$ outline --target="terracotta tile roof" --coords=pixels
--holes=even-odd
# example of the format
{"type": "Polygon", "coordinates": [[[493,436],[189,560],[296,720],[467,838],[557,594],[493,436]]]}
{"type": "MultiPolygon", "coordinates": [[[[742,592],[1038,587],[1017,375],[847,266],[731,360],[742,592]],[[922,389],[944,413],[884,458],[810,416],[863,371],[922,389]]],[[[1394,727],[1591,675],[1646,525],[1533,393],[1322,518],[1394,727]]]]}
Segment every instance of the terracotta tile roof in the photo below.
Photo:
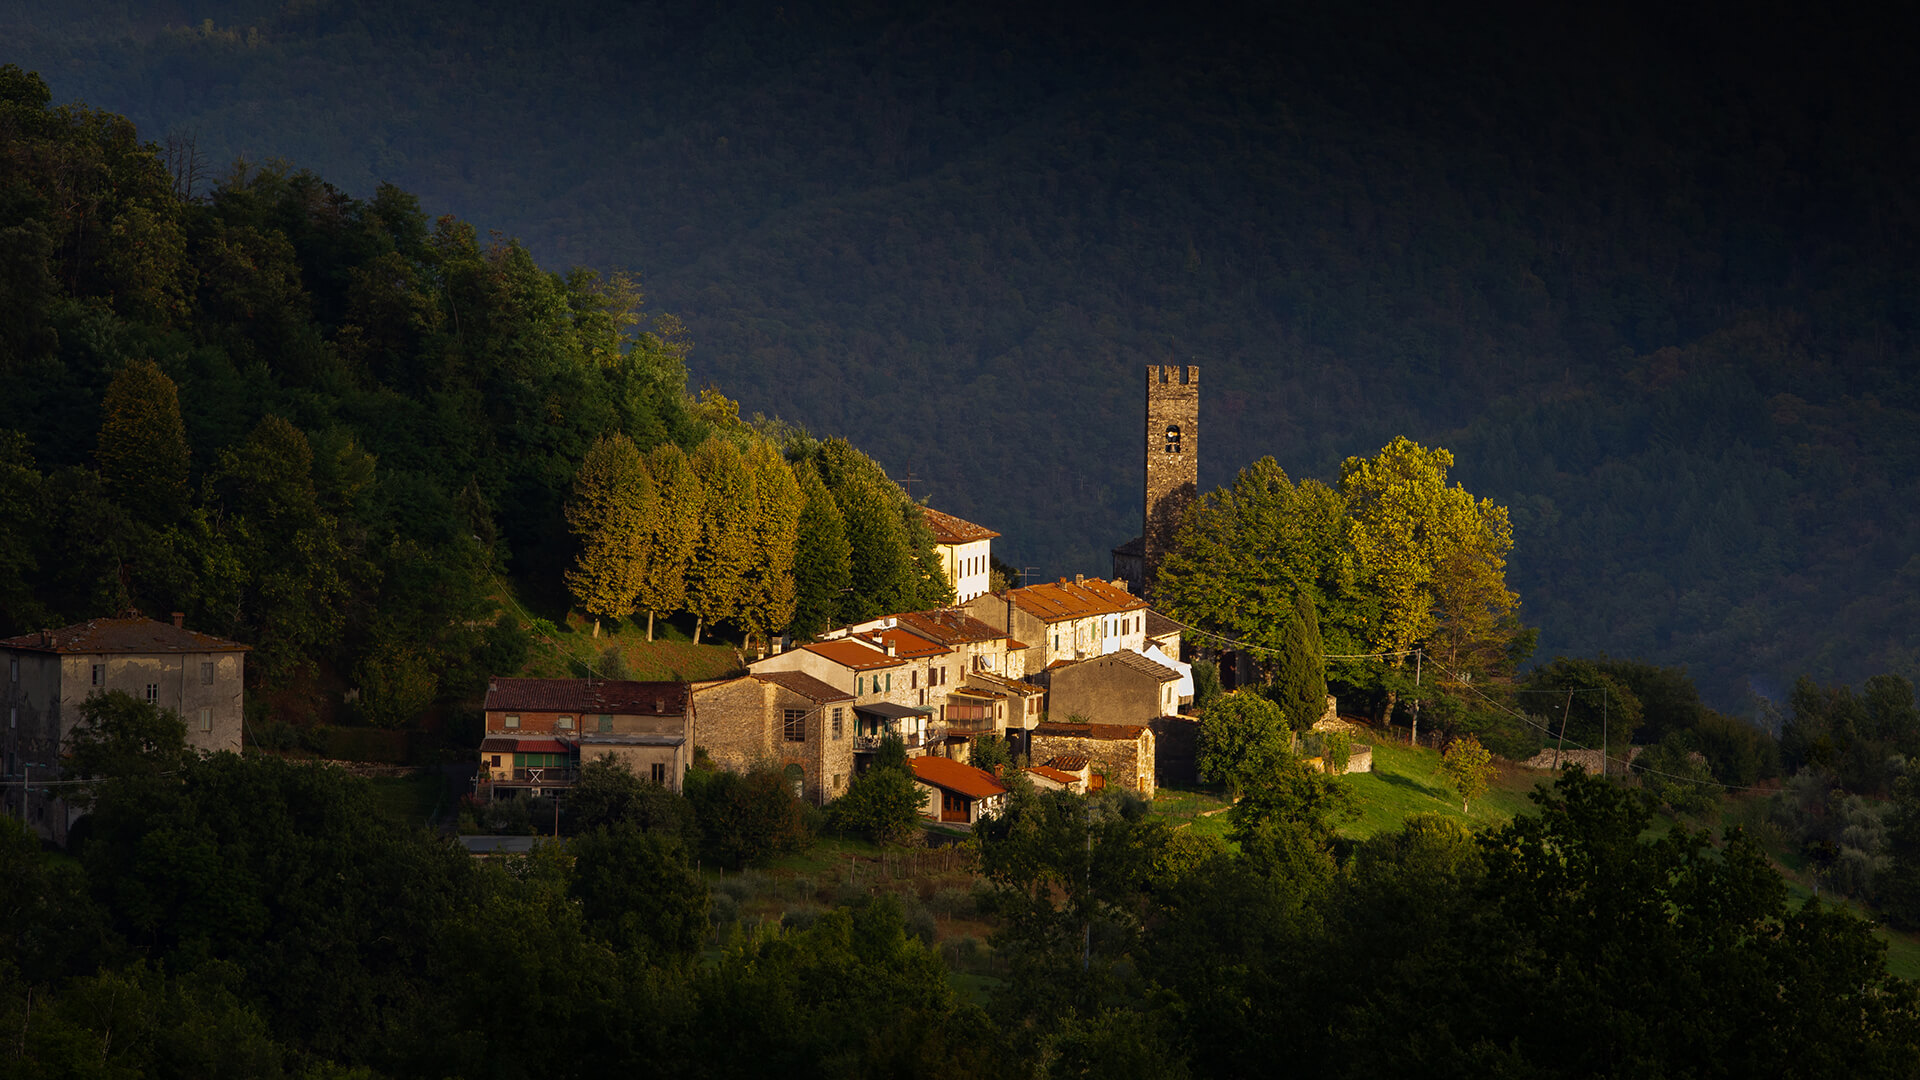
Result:
{"type": "Polygon", "coordinates": [[[1149,608],[1145,617],[1145,635],[1150,638],[1157,638],[1172,633],[1180,633],[1184,631],[1182,625],[1167,617],[1149,608]]]}
{"type": "Polygon", "coordinates": [[[1054,736],[1088,738],[1099,740],[1124,741],[1136,740],[1145,727],[1141,725],[1054,723],[1042,723],[1031,731],[1033,736],[1054,736]]]}
{"type": "Polygon", "coordinates": [[[923,507],[924,518],[939,544],[960,544],[997,537],[1001,534],[929,507],[923,507]]]}
{"type": "Polygon", "coordinates": [[[1075,666],[1097,665],[1118,665],[1147,676],[1161,682],[1177,680],[1181,676],[1178,672],[1131,650],[1123,649],[1081,662],[1075,666]]]}
{"type": "Polygon", "coordinates": [[[1005,794],[1007,789],[996,781],[992,775],[983,770],[944,757],[927,756],[908,759],[916,780],[974,798],[986,798],[1005,794]]]}
{"type": "Polygon", "coordinates": [[[1070,786],[1082,782],[1082,778],[1070,772],[1065,772],[1045,765],[1030,768],[1026,771],[1060,784],[1070,786]]]}
{"type": "Polygon", "coordinates": [[[517,678],[497,677],[490,680],[483,707],[485,711],[567,712],[589,714],[651,715],[676,716],[685,715],[689,688],[685,683],[606,680],[517,678]]]}
{"type": "Polygon", "coordinates": [[[1090,759],[1084,756],[1072,755],[1057,755],[1044,762],[1044,767],[1071,773],[1075,773],[1088,767],[1090,763],[1090,759]]]}
{"type": "Polygon", "coordinates": [[[780,686],[818,703],[853,700],[852,695],[838,689],[810,675],[800,672],[776,672],[756,673],[752,677],[763,682],[780,686]]]}
{"type": "Polygon", "coordinates": [[[135,616],[123,618],[99,618],[53,630],[45,630],[0,640],[0,648],[64,654],[79,653],[193,653],[250,651],[250,646],[196,631],[175,627],[170,623],[135,616]]]}
{"type": "Polygon", "coordinates": [[[1094,578],[1072,581],[1063,578],[1054,583],[1034,585],[1011,590],[1010,595],[1016,606],[1047,623],[1144,609],[1146,605],[1144,599],[1131,593],[1121,585],[1094,578]]]}
{"type": "Polygon", "coordinates": [[[922,636],[946,645],[998,640],[1007,637],[1007,633],[968,614],[962,609],[946,608],[898,615],[899,623],[922,636]]]}
{"type": "Polygon", "coordinates": [[[837,639],[805,645],[805,649],[850,669],[862,671],[902,665],[904,661],[896,657],[889,657],[881,650],[864,643],[847,639],[837,639]]]}
{"type": "Polygon", "coordinates": [[[1045,689],[1026,682],[1010,679],[984,671],[973,671],[966,674],[965,681],[971,683],[1010,695],[1033,696],[1044,694],[1045,689]]]}
{"type": "Polygon", "coordinates": [[[877,643],[882,650],[888,645],[893,645],[897,657],[909,659],[948,654],[951,650],[925,636],[896,627],[888,629],[878,629],[856,635],[860,640],[870,643],[877,643]]]}

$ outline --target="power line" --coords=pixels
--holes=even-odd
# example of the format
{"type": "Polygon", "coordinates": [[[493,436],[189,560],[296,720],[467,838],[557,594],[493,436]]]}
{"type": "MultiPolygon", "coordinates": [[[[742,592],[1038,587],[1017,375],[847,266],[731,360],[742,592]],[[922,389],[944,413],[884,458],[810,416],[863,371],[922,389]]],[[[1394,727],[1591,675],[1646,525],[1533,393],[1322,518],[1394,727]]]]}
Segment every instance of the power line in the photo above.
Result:
{"type": "MultiPolygon", "coordinates": [[[[1473,694],[1495,708],[1528,724],[1550,737],[1555,734],[1552,729],[1490,697],[1473,684],[1469,678],[1435,660],[1436,666],[1473,694]]],[[[1621,764],[1628,769],[1690,783],[1708,783],[1727,791],[1758,791],[1757,786],[1730,785],[1717,780],[1683,776],[1634,764],[1631,760],[1623,759],[1621,764]]],[[[1278,655],[1280,650],[1248,643],[1186,624],[1161,612],[1155,612],[1186,630],[1243,649],[1278,655]]],[[[1417,648],[1398,652],[1390,651],[1366,654],[1323,654],[1323,659],[1360,660],[1368,659],[1403,658],[1417,653],[1424,656],[1424,650],[1417,648]]],[[[1515,693],[1548,693],[1561,694],[1591,692],[1608,693],[1607,686],[1578,688],[1516,689],[1515,693]]],[[[1612,758],[1603,746],[1600,750],[1603,766],[1612,758]]],[[[1592,750],[1596,749],[1577,741],[1572,744],[1576,750],[1592,750]]]]}

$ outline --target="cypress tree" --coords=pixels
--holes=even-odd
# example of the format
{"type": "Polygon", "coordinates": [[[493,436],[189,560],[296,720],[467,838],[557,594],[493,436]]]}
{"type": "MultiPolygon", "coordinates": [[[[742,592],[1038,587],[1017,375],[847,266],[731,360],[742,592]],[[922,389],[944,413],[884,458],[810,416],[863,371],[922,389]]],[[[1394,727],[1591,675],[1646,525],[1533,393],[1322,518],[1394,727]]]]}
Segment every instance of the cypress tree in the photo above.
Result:
{"type": "Polygon", "coordinates": [[[795,467],[804,501],[798,524],[794,565],[795,611],[788,628],[797,637],[810,637],[832,624],[841,607],[842,599],[851,583],[851,550],[848,543],[844,518],[812,463],[804,461],[795,467]]]}
{"type": "Polygon", "coordinates": [[[1305,589],[1296,591],[1292,615],[1283,634],[1274,678],[1269,692],[1295,730],[1307,730],[1325,711],[1326,687],[1324,671],[1324,655],[1315,606],[1305,589]]]}
{"type": "Polygon", "coordinates": [[[185,509],[190,458],[175,383],[149,358],[131,361],[111,382],[102,401],[103,421],[98,436],[96,459],[110,496],[140,518],[155,525],[176,521],[185,509]]]}

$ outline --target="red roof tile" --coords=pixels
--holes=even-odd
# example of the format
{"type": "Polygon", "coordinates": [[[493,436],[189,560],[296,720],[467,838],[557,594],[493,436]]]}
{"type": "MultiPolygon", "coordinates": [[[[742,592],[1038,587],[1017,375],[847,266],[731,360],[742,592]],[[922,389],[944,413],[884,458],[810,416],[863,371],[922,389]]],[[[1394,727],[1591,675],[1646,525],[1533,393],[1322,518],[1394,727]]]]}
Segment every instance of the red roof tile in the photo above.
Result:
{"type": "Polygon", "coordinates": [[[800,672],[781,671],[775,672],[757,673],[750,676],[763,682],[777,685],[801,695],[817,703],[853,700],[853,696],[830,685],[810,675],[800,672]]]}
{"type": "Polygon", "coordinates": [[[985,798],[1005,794],[1007,790],[985,771],[944,757],[928,756],[908,759],[917,780],[973,798],[985,798]]]}
{"type": "Polygon", "coordinates": [[[193,653],[250,651],[250,646],[196,631],[176,627],[169,623],[135,616],[124,618],[99,618],[53,630],[45,630],[0,640],[0,648],[64,654],[79,653],[193,653]]]}
{"type": "Polygon", "coordinates": [[[1011,597],[1016,606],[1048,623],[1093,616],[1139,610],[1145,607],[1144,599],[1129,592],[1119,585],[1095,578],[1071,582],[1063,578],[1054,583],[1033,585],[1011,590],[1011,597]]]}
{"type": "Polygon", "coordinates": [[[846,639],[837,639],[805,645],[805,649],[853,670],[867,670],[897,666],[905,662],[897,657],[889,657],[882,651],[864,643],[846,639]]]}
{"type": "Polygon", "coordinates": [[[1027,771],[1060,784],[1069,786],[1080,783],[1082,778],[1072,773],[1062,771],[1058,769],[1043,765],[1030,768],[1027,771]]]}
{"type": "Polygon", "coordinates": [[[490,680],[483,707],[487,711],[565,712],[587,714],[650,715],[679,716],[686,713],[688,684],[675,682],[646,682],[615,680],[549,679],[496,677],[490,680]]]}
{"type": "Polygon", "coordinates": [[[1075,773],[1088,767],[1089,759],[1083,756],[1069,755],[1059,755],[1051,758],[1042,766],[1070,773],[1075,773]]]}
{"type": "Polygon", "coordinates": [[[925,519],[937,542],[941,544],[958,544],[997,537],[1001,534],[929,507],[922,507],[925,519]]]}
{"type": "Polygon", "coordinates": [[[1006,632],[969,615],[961,609],[947,608],[898,615],[899,622],[919,635],[946,645],[998,640],[1007,637],[1006,632]]]}
{"type": "Polygon", "coordinates": [[[897,628],[878,629],[857,635],[862,641],[875,642],[883,649],[889,645],[893,646],[897,657],[909,659],[948,654],[951,650],[925,636],[897,628]]]}

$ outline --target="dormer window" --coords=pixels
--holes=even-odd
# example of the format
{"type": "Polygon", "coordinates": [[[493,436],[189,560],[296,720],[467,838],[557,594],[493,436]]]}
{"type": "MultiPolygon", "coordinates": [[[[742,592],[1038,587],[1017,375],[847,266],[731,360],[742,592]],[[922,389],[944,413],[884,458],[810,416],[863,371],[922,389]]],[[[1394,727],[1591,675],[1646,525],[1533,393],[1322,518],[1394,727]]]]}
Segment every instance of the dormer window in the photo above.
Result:
{"type": "Polygon", "coordinates": [[[1169,454],[1177,454],[1181,452],[1181,431],[1179,426],[1170,424],[1166,427],[1165,440],[1165,452],[1169,454]]]}

